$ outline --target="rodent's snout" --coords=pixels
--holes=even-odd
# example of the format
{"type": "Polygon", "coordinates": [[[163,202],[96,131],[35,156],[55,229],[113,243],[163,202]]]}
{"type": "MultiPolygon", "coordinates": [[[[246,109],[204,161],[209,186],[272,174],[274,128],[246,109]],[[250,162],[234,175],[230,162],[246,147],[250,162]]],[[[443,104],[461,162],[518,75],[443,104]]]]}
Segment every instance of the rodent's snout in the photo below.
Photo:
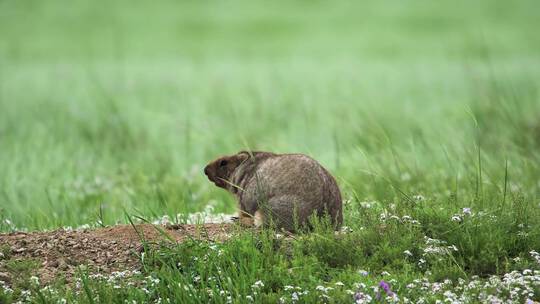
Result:
{"type": "Polygon", "coordinates": [[[204,169],[205,176],[206,174],[208,176],[209,172],[208,174],[208,167],[207,165],[204,169]]]}

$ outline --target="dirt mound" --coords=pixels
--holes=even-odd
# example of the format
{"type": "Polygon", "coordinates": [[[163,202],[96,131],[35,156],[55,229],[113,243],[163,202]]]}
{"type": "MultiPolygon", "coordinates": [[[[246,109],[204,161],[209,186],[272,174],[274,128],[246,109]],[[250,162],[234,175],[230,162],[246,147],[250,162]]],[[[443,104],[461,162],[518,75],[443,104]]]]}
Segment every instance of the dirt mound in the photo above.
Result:
{"type": "Polygon", "coordinates": [[[64,276],[68,279],[72,277],[79,265],[87,265],[92,272],[107,273],[137,268],[139,263],[137,254],[142,251],[142,239],[151,244],[155,244],[164,241],[173,241],[180,242],[189,237],[214,240],[222,240],[228,237],[228,232],[232,230],[232,224],[179,225],[155,226],[148,224],[141,224],[134,227],[129,225],[123,225],[91,230],[86,229],[73,231],[59,230],[48,232],[35,232],[29,233],[19,232],[7,234],[0,234],[0,281],[10,281],[15,274],[12,265],[17,262],[30,260],[35,262],[37,269],[35,273],[44,282],[48,282],[55,278],[64,276]]]}

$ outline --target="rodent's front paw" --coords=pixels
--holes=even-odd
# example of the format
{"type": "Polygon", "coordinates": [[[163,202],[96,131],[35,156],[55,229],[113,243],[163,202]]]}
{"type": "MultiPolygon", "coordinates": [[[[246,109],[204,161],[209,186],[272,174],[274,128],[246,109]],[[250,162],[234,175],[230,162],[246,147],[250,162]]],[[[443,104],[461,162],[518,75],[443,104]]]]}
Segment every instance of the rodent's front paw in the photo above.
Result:
{"type": "Polygon", "coordinates": [[[231,222],[236,223],[241,219],[237,216],[231,216],[230,219],[231,222]]]}
{"type": "Polygon", "coordinates": [[[251,217],[241,217],[239,220],[241,226],[248,227],[253,227],[254,225],[254,219],[251,217]]]}

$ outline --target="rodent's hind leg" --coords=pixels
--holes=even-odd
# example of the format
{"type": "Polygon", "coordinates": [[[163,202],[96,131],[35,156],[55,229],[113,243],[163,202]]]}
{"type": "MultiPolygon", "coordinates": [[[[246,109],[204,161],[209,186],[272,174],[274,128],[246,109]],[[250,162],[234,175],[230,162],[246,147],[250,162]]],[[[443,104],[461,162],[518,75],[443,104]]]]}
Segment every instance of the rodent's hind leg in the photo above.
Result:
{"type": "Polygon", "coordinates": [[[284,196],[274,197],[268,200],[267,204],[259,207],[264,215],[264,226],[274,226],[279,229],[283,228],[288,231],[292,232],[304,225],[307,218],[306,213],[306,206],[310,206],[301,200],[297,196],[291,195],[282,195],[284,196]]]}

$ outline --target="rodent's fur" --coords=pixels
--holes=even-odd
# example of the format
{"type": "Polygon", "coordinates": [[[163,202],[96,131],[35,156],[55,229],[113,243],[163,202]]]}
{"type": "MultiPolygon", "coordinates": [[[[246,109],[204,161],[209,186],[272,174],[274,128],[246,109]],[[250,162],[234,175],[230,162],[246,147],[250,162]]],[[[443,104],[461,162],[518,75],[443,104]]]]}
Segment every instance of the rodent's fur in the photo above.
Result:
{"type": "Polygon", "coordinates": [[[310,157],[303,154],[277,154],[269,152],[254,152],[242,151],[234,155],[221,157],[211,162],[205,167],[204,172],[216,186],[226,189],[238,198],[240,210],[240,222],[245,225],[253,225],[253,217],[262,217],[263,224],[269,225],[272,221],[277,228],[282,228],[289,231],[294,231],[296,227],[307,226],[309,217],[313,214],[319,217],[328,215],[333,226],[337,230],[342,224],[342,202],[340,190],[333,176],[316,161],[310,157]]]}

